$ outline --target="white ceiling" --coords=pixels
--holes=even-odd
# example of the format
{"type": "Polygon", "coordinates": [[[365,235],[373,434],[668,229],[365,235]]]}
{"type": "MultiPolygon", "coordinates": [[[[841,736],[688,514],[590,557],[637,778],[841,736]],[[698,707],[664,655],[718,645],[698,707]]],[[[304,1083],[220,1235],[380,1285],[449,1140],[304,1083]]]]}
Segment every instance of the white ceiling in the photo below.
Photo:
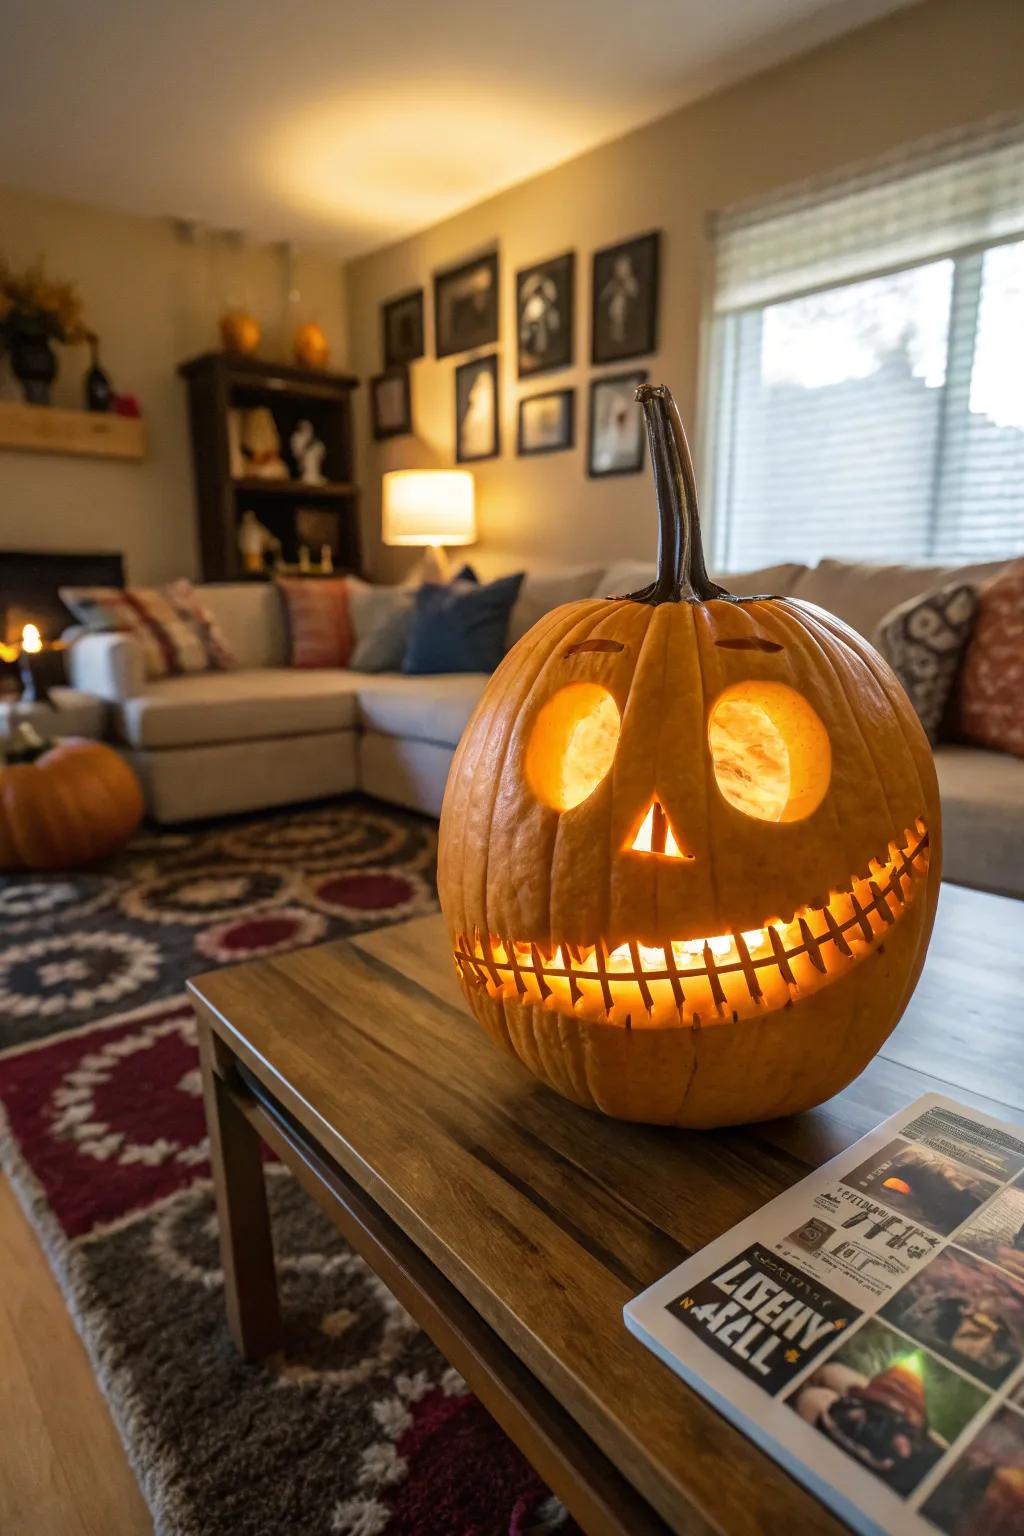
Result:
{"type": "Polygon", "coordinates": [[[897,8],[908,0],[429,0],[94,0],[2,0],[0,7],[0,182],[142,214],[176,216],[265,238],[324,243],[344,257],[387,243],[720,86],[897,8]]]}

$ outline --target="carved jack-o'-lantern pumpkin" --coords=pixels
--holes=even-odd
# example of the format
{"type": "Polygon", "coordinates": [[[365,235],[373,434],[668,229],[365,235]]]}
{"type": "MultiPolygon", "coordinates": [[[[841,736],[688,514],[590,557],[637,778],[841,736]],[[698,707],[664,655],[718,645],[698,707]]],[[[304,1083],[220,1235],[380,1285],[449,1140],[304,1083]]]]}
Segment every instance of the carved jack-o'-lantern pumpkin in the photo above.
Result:
{"type": "Polygon", "coordinates": [[[896,1024],[920,973],[934,914],[939,880],[939,803],[931,752],[911,705],[888,667],[865,641],[829,614],[807,603],[770,597],[734,598],[707,577],[701,545],[693,473],[682,425],[666,388],[639,389],[647,421],[660,515],[658,574],[653,585],[626,597],[575,602],[552,611],[510,651],[485,690],[453,761],[441,819],[439,890],[462,985],[477,1021],[541,1079],[575,1102],[627,1119],[702,1127],[787,1115],[823,1101],[859,1073],[896,1024]]]}

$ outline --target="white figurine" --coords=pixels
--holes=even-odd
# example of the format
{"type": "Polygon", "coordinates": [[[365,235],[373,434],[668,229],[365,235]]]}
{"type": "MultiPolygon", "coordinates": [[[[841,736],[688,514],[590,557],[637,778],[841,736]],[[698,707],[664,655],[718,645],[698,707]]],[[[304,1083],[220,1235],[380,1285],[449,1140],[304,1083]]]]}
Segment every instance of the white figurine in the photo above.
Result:
{"type": "Polygon", "coordinates": [[[310,485],[321,485],[325,483],[325,477],[322,471],[323,460],[326,452],[325,444],[315,436],[312,424],[309,420],[304,419],[299,421],[290,439],[291,450],[299,469],[299,479],[304,483],[310,485]]]}
{"type": "Polygon", "coordinates": [[[253,511],[248,509],[243,511],[238,531],[238,545],[242,558],[243,570],[249,574],[257,574],[263,570],[266,556],[270,553],[280,553],[280,541],[275,538],[256,517],[253,511]]]}

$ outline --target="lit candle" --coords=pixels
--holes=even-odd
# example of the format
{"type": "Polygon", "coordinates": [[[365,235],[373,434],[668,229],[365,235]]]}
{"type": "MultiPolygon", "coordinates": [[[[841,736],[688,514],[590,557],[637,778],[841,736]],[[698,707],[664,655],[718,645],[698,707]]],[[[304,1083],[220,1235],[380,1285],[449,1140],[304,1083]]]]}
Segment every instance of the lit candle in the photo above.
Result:
{"type": "Polygon", "coordinates": [[[65,682],[64,657],[64,646],[59,643],[45,647],[38,626],[27,622],[23,627],[19,667],[22,684],[22,701],[26,703],[49,702],[50,688],[65,682]]]}

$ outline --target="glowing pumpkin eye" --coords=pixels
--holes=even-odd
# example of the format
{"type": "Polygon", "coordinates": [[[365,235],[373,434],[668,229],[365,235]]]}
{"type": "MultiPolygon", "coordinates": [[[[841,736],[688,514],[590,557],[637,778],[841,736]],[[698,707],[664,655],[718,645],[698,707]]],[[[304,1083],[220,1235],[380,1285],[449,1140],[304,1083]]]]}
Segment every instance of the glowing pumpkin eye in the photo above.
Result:
{"type": "Polygon", "coordinates": [[[828,735],[818,715],[800,694],[783,683],[751,680],[725,689],[712,708],[708,725],[708,742],[718,789],[728,803],[746,815],[769,822],[787,822],[802,819],[815,810],[828,790],[831,773],[831,751],[828,735]]]}
{"type": "Polygon", "coordinates": [[[572,809],[589,797],[606,776],[612,765],[617,747],[621,723],[618,707],[610,692],[595,683],[575,683],[560,689],[543,706],[534,725],[526,753],[525,770],[531,789],[542,802],[559,811],[572,809]]]}

